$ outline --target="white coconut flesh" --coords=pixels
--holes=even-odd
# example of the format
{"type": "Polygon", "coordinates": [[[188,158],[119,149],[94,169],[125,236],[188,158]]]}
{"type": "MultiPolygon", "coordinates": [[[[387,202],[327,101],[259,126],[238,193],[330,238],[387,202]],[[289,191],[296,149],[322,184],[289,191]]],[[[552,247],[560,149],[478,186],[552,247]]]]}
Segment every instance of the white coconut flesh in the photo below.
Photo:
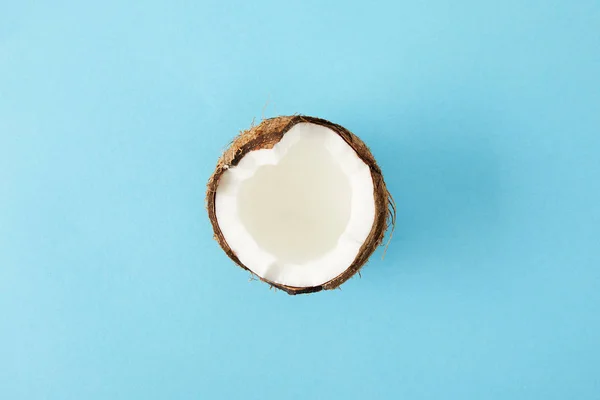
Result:
{"type": "Polygon", "coordinates": [[[375,205],[373,185],[370,169],[338,134],[326,127],[310,123],[300,123],[293,126],[273,148],[252,151],[246,154],[235,167],[231,167],[222,175],[216,191],[215,206],[217,221],[225,240],[241,262],[255,274],[276,283],[296,287],[309,287],[321,285],[343,273],[353,262],[371,231],[375,217],[375,205]]]}

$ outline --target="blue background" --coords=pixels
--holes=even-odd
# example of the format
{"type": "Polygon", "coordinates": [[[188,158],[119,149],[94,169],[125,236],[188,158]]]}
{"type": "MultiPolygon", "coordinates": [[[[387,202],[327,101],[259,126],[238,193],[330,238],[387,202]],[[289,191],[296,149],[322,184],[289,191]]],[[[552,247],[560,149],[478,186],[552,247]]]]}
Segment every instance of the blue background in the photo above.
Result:
{"type": "Polygon", "coordinates": [[[600,1],[490,1],[289,2],[155,1],[124,4],[120,1],[86,2],[4,2],[0,3],[0,399],[273,399],[277,398],[386,399],[599,399],[600,391],[600,1]],[[380,250],[361,274],[336,291],[296,297],[273,291],[233,265],[215,244],[204,208],[205,185],[223,148],[256,117],[302,113],[330,119],[356,132],[372,147],[398,205],[398,225],[384,262],[380,250]]]}

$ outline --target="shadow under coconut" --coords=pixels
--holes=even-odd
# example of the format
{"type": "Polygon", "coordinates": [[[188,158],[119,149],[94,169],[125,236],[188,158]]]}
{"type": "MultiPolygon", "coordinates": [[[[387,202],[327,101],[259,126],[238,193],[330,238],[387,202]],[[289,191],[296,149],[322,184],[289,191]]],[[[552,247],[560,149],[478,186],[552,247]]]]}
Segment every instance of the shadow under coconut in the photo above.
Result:
{"type": "MultiPolygon", "coordinates": [[[[494,144],[494,135],[483,126],[461,122],[468,119],[437,121],[433,123],[425,123],[421,120],[408,121],[389,129],[399,133],[389,133],[385,145],[371,146],[383,171],[387,186],[394,197],[398,209],[396,227],[383,263],[378,262],[377,271],[418,268],[420,263],[429,260],[439,260],[435,264],[442,268],[450,262],[462,262],[474,254],[483,251],[492,238],[498,235],[498,227],[501,220],[501,197],[502,191],[501,162],[494,144]]],[[[389,128],[383,127],[384,132],[389,128]]]]}

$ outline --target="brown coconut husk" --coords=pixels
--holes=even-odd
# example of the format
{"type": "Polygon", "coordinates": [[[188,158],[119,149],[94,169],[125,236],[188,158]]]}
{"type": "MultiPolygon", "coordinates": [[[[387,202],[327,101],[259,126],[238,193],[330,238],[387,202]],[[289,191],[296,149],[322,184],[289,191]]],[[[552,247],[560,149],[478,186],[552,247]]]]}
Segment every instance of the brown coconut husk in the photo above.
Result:
{"type": "Polygon", "coordinates": [[[343,273],[331,280],[321,285],[310,287],[295,287],[283,285],[258,276],[263,281],[274,287],[282,290],[291,295],[310,293],[337,288],[359,271],[383,240],[388,226],[395,226],[395,204],[385,184],[381,171],[368,147],[355,135],[343,127],[323,119],[299,115],[292,116],[281,116],[264,120],[260,124],[242,132],[231,144],[218,161],[216,168],[208,182],[206,200],[209,218],[213,227],[215,239],[227,255],[242,268],[254,274],[251,270],[244,265],[229,246],[222,233],[216,216],[215,203],[215,196],[222,174],[228,169],[237,165],[248,152],[255,150],[272,148],[296,124],[305,122],[321,125],[331,129],[341,137],[350,146],[354,149],[363,162],[369,166],[374,185],[375,215],[374,223],[368,236],[353,262],[343,273]]]}

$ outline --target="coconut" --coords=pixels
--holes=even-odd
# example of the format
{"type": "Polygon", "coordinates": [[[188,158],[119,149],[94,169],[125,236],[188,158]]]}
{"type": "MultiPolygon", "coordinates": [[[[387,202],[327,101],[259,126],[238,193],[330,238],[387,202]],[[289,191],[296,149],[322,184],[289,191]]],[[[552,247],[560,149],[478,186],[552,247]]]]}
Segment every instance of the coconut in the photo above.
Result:
{"type": "Polygon", "coordinates": [[[343,127],[323,119],[299,115],[269,118],[240,134],[221,157],[208,183],[206,203],[215,238],[226,254],[238,265],[272,286],[293,295],[337,288],[360,270],[383,240],[388,227],[395,225],[395,208],[393,200],[386,187],[381,171],[368,147],[355,135],[343,127]]]}

